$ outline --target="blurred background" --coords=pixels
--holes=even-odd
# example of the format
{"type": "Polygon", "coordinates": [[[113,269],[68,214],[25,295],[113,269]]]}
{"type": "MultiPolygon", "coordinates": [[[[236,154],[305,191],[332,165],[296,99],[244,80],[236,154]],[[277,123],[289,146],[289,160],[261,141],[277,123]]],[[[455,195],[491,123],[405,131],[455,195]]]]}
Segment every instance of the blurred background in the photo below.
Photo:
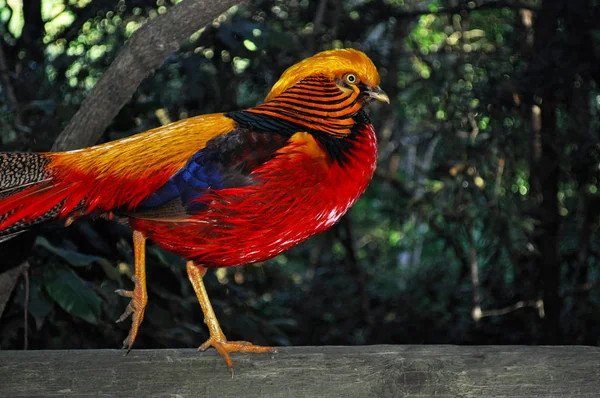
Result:
{"type": "MultiPolygon", "coordinates": [[[[378,134],[380,154],[376,176],[364,196],[336,227],[265,263],[212,271],[205,277],[215,310],[227,337],[275,345],[382,344],[598,344],[600,333],[600,247],[598,240],[600,165],[600,3],[590,0],[488,0],[251,0],[230,10],[191,38],[143,83],[100,140],[105,142],[198,114],[234,110],[259,104],[286,67],[323,49],[353,47],[365,51],[380,69],[381,85],[391,98],[391,106],[373,106],[370,113],[378,134]]],[[[5,151],[47,151],[136,28],[166,12],[177,0],[0,0],[0,150],[5,151]]],[[[49,224],[0,245],[0,349],[119,348],[131,322],[114,323],[128,303],[112,291],[132,287],[133,256],[130,229],[114,221],[82,219],[65,228],[62,223],[49,224]]],[[[195,347],[208,338],[201,312],[185,273],[184,260],[150,245],[148,251],[149,304],[135,348],[195,347]]]]}

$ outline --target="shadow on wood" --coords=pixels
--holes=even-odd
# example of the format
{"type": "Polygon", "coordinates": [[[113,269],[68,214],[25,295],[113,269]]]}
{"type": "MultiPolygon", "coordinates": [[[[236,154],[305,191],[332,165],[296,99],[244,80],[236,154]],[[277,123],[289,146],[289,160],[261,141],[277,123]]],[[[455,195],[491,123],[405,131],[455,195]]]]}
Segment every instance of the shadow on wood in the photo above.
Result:
{"type": "Polygon", "coordinates": [[[394,397],[412,396],[427,397],[596,397],[600,395],[600,348],[579,346],[547,347],[510,346],[363,346],[359,347],[283,347],[275,354],[233,354],[235,377],[231,378],[224,362],[215,352],[199,353],[192,349],[134,350],[127,356],[117,350],[26,351],[0,351],[0,396],[80,395],[235,397],[394,397]]]}

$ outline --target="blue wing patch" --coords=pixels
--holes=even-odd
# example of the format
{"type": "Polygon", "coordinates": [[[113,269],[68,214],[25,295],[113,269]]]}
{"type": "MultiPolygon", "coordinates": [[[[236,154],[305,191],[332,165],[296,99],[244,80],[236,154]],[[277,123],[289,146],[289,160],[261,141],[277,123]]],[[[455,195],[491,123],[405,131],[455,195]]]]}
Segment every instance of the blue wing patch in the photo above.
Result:
{"type": "Polygon", "coordinates": [[[136,210],[143,210],[160,207],[178,198],[181,198],[181,204],[189,210],[194,211],[200,210],[193,207],[203,207],[203,205],[194,203],[203,193],[207,189],[220,189],[224,187],[224,174],[222,170],[222,166],[218,163],[218,155],[213,151],[208,151],[204,149],[195,154],[184,167],[179,170],[169,181],[141,203],[136,210]]]}
{"type": "Polygon", "coordinates": [[[216,190],[233,187],[242,187],[257,183],[251,174],[254,169],[273,157],[277,150],[285,145],[288,140],[288,135],[245,128],[237,128],[229,133],[211,139],[204,148],[191,157],[188,162],[159,189],[139,204],[132,216],[161,218],[183,213],[192,214],[202,210],[206,205],[199,200],[205,194],[207,189],[216,190]]]}

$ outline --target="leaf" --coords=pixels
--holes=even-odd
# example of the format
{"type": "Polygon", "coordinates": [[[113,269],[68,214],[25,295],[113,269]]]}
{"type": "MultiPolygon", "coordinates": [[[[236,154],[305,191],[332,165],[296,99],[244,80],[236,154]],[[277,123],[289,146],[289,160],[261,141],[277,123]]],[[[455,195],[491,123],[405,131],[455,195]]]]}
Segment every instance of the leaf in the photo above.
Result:
{"type": "MultiPolygon", "coordinates": [[[[30,282],[28,312],[33,316],[35,321],[37,330],[41,329],[46,318],[53,308],[54,303],[42,290],[41,282],[40,278],[31,277],[30,282]]],[[[25,285],[23,282],[19,287],[15,300],[17,302],[21,305],[25,305],[25,285]]]]}
{"type": "Polygon", "coordinates": [[[22,274],[25,267],[24,265],[20,265],[5,272],[0,275],[0,318],[15,286],[19,278],[22,274]]]}
{"type": "Polygon", "coordinates": [[[46,238],[40,236],[36,238],[35,245],[43,247],[51,252],[67,261],[71,265],[77,267],[81,267],[88,266],[95,262],[105,265],[110,263],[107,259],[97,256],[80,253],[74,250],[66,249],[57,247],[51,244],[46,238]]]}
{"type": "Polygon", "coordinates": [[[43,325],[45,319],[51,311],[53,307],[53,304],[43,292],[39,283],[33,280],[32,281],[30,290],[29,305],[29,313],[34,317],[36,325],[37,330],[40,330],[43,325]]]}
{"type": "Polygon", "coordinates": [[[100,263],[100,264],[104,272],[109,279],[116,281],[119,285],[121,288],[122,284],[122,276],[120,271],[119,268],[114,266],[107,261],[105,263],[104,261],[100,263]]]}
{"type": "Polygon", "coordinates": [[[95,292],[91,290],[87,283],[77,276],[70,268],[56,266],[47,268],[44,273],[45,287],[48,293],[56,302],[59,306],[69,313],[90,323],[97,324],[100,313],[100,308],[101,300],[95,292]]]}

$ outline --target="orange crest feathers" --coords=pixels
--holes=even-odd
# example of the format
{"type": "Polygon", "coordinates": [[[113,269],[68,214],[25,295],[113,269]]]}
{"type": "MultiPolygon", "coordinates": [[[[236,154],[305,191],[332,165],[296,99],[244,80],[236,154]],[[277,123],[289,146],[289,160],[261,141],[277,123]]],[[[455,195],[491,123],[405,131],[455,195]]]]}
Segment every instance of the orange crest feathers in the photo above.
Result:
{"type": "Polygon", "coordinates": [[[325,75],[332,78],[336,77],[340,77],[344,74],[350,72],[356,74],[361,81],[372,86],[378,86],[380,80],[377,69],[369,57],[361,51],[349,48],[350,49],[343,49],[324,51],[302,61],[290,67],[285,71],[267,96],[265,102],[277,96],[295,84],[308,76],[319,75],[325,75]]]}

